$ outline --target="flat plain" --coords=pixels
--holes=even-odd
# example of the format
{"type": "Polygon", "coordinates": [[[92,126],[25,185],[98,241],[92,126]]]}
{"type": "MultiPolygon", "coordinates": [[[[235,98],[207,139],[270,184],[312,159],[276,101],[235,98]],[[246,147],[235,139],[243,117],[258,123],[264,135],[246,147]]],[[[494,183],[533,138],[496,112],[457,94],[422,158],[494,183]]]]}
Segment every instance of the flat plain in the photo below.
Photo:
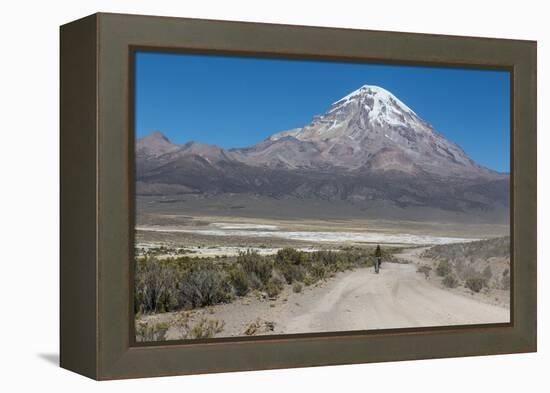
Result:
{"type": "MultiPolygon", "coordinates": [[[[281,278],[279,288],[271,293],[265,285],[246,284],[251,287],[220,302],[165,310],[151,310],[137,314],[138,338],[144,341],[198,338],[308,333],[493,323],[509,322],[509,287],[503,284],[510,259],[506,254],[508,226],[503,224],[447,223],[359,218],[324,218],[317,211],[314,217],[297,218],[251,217],[207,215],[190,215],[197,211],[196,206],[171,203],[167,212],[162,202],[152,203],[153,197],[140,201],[142,206],[137,224],[136,239],[137,258],[175,263],[199,261],[221,267],[229,275],[233,274],[232,266],[242,266],[242,253],[253,253],[274,266],[272,276],[281,278]],[[364,261],[339,269],[327,268],[320,279],[308,280],[309,275],[286,281],[278,266],[278,254],[290,249],[308,256],[320,251],[335,254],[354,250],[364,261]],[[471,258],[466,262],[448,257],[440,258],[428,254],[436,246],[443,250],[453,245],[479,244],[482,239],[503,239],[479,259],[471,258]],[[376,245],[380,245],[387,254],[378,275],[369,262],[376,245]],[[480,276],[483,280],[482,288],[468,288],[467,280],[480,276]],[[442,260],[447,270],[441,271],[442,260]],[[163,213],[156,209],[160,203],[163,213]]],[[[211,208],[211,213],[220,213],[211,208]]]]}

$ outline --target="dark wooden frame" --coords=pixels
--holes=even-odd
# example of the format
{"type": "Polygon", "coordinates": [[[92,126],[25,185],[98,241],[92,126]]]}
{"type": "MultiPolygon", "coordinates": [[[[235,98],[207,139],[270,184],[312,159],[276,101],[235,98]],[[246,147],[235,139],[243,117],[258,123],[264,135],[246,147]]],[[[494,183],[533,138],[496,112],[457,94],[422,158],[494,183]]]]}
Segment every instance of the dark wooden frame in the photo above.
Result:
{"type": "Polygon", "coordinates": [[[96,379],[107,379],[388,361],[527,352],[536,352],[536,42],[525,41],[233,22],[99,13],[65,25],[61,27],[61,309],[60,317],[61,335],[60,362],[62,367],[96,379]],[[167,51],[213,52],[231,54],[459,67],[508,69],[512,74],[511,157],[512,176],[511,189],[512,270],[511,323],[505,324],[280,336],[245,339],[222,339],[203,342],[136,345],[133,336],[132,288],[133,226],[133,173],[132,54],[139,48],[167,51]]]}

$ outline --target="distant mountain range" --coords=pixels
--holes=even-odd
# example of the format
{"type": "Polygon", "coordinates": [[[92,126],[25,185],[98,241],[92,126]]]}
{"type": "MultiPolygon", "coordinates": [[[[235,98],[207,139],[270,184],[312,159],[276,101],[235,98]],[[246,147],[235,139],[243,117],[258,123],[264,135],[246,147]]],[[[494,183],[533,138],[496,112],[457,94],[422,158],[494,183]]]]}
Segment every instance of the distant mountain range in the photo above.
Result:
{"type": "Polygon", "coordinates": [[[158,130],[136,142],[136,171],[137,193],[143,195],[197,194],[205,197],[232,194],[280,198],[318,199],[343,202],[355,205],[363,209],[378,202],[406,209],[418,207],[475,213],[499,210],[506,215],[509,204],[509,174],[493,171],[480,165],[467,156],[459,146],[449,141],[395,96],[383,88],[365,85],[332,104],[327,111],[302,128],[280,132],[252,146],[238,149],[224,149],[218,146],[192,142],[181,145],[172,143],[158,130]]]}

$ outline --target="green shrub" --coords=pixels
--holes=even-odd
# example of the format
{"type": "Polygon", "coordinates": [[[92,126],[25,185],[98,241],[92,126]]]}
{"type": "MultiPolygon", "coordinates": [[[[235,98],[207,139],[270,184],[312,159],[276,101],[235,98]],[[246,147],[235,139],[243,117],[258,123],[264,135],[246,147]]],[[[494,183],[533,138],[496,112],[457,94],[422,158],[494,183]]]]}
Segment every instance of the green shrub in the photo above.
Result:
{"type": "Polygon", "coordinates": [[[291,284],[295,281],[299,281],[303,280],[307,263],[309,259],[307,253],[291,248],[284,248],[279,250],[275,256],[275,268],[281,273],[288,284],[291,284]]]}
{"type": "Polygon", "coordinates": [[[471,278],[466,279],[465,286],[474,292],[478,293],[486,285],[484,279],[479,277],[471,277],[471,278]]]}
{"type": "Polygon", "coordinates": [[[303,281],[305,274],[304,269],[301,265],[287,264],[282,264],[277,266],[278,269],[281,273],[288,284],[291,284],[296,281],[303,281]]]}
{"type": "Polygon", "coordinates": [[[454,288],[458,286],[458,281],[456,277],[452,274],[447,274],[443,280],[443,284],[447,287],[450,288],[454,288]]]}
{"type": "Polygon", "coordinates": [[[348,266],[352,264],[352,257],[351,252],[345,251],[338,253],[331,251],[317,251],[312,254],[312,260],[314,265],[322,264],[327,270],[336,271],[339,263],[341,266],[344,265],[348,266]]]}
{"type": "Polygon", "coordinates": [[[241,267],[237,267],[230,270],[229,275],[229,280],[231,284],[234,289],[237,296],[243,296],[247,294],[250,289],[250,280],[245,271],[241,267]]]}
{"type": "Polygon", "coordinates": [[[322,265],[318,263],[314,264],[313,264],[310,270],[311,275],[313,279],[317,281],[323,279],[327,276],[327,269],[322,265]]]}
{"type": "Polygon", "coordinates": [[[254,251],[247,250],[245,253],[240,253],[237,258],[237,262],[241,265],[245,272],[250,275],[255,275],[258,280],[264,285],[268,282],[271,277],[273,266],[271,262],[268,258],[263,257],[254,251]]]}
{"type": "Polygon", "coordinates": [[[229,283],[221,272],[211,267],[207,266],[192,271],[185,276],[180,283],[180,303],[182,306],[192,308],[212,305],[228,301],[231,297],[231,289],[229,283]]]}
{"type": "Polygon", "coordinates": [[[316,281],[310,275],[306,275],[304,278],[303,282],[305,286],[308,286],[313,285],[316,281]]]}
{"type": "Polygon", "coordinates": [[[297,282],[293,285],[293,291],[294,293],[298,293],[302,292],[303,287],[301,283],[297,282]]]}
{"type": "Polygon", "coordinates": [[[154,312],[163,312],[170,311],[177,307],[177,281],[178,275],[175,266],[160,260],[154,257],[146,257],[137,260],[135,270],[135,312],[143,313],[154,312]]]}
{"type": "Polygon", "coordinates": [[[306,263],[308,259],[307,257],[307,253],[297,250],[293,248],[283,248],[277,252],[275,257],[275,261],[277,265],[282,264],[289,264],[300,265],[306,263]]]}
{"type": "Polygon", "coordinates": [[[284,288],[284,284],[282,280],[280,278],[276,277],[272,277],[268,282],[266,285],[265,289],[267,294],[269,298],[276,298],[284,288]]]}
{"type": "Polygon", "coordinates": [[[249,283],[251,289],[260,290],[265,286],[263,282],[260,280],[256,274],[251,272],[252,273],[248,273],[248,277],[249,283]]]}
{"type": "Polygon", "coordinates": [[[439,263],[436,268],[436,272],[438,276],[443,277],[447,276],[450,272],[451,274],[451,268],[449,262],[445,260],[444,260],[440,262],[439,263]]]}

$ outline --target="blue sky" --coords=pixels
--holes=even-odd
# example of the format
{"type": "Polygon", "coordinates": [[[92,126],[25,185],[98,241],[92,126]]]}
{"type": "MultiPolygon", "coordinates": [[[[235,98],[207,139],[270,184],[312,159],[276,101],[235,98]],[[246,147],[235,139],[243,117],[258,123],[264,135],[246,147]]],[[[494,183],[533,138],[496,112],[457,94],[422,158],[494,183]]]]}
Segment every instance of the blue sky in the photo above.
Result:
{"type": "Polygon", "coordinates": [[[143,52],[137,52],[136,57],[136,137],[140,138],[155,130],[162,131],[173,143],[184,143],[192,140],[204,143],[216,144],[226,148],[247,146],[256,143],[277,132],[306,125],[314,115],[321,114],[334,102],[365,84],[380,86],[390,91],[447,138],[461,146],[471,158],[483,165],[502,172],[509,172],[510,144],[510,81],[508,72],[498,71],[336,62],[143,52]]]}

